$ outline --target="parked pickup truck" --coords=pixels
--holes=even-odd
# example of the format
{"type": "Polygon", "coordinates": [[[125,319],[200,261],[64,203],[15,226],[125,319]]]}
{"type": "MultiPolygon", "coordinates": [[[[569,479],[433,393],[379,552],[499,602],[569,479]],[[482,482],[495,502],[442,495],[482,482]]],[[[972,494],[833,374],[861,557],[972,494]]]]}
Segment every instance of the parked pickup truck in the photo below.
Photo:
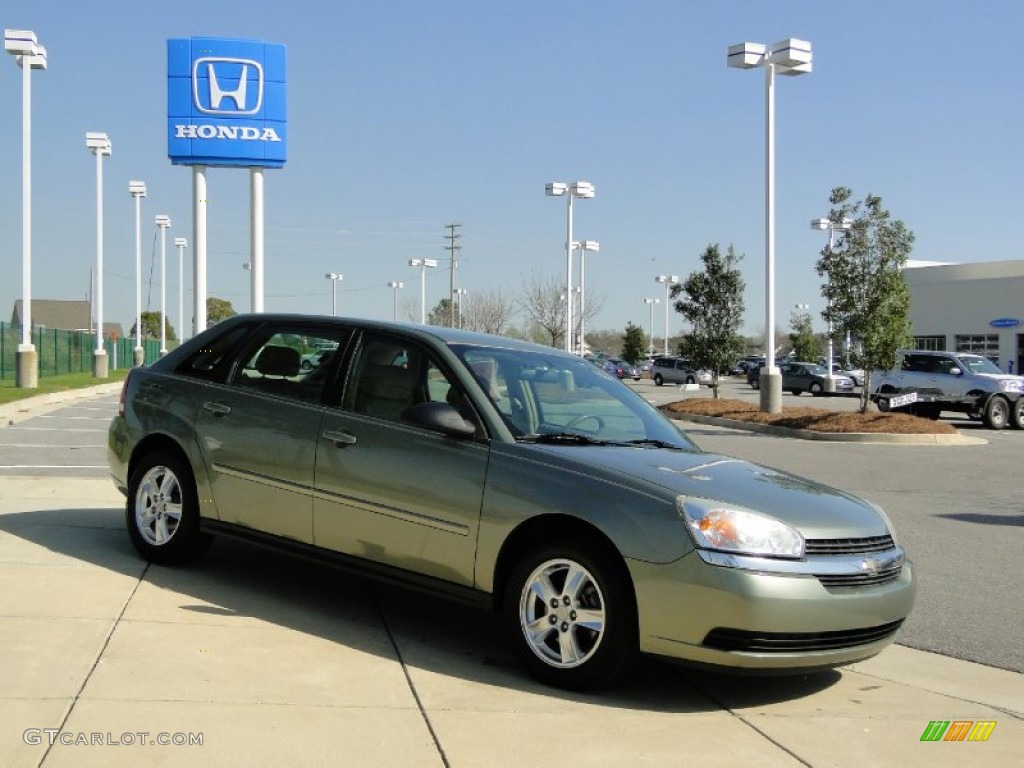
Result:
{"type": "Polygon", "coordinates": [[[880,410],[904,410],[936,420],[944,410],[965,413],[974,418],[981,418],[989,428],[1002,429],[1008,424],[1024,430],[1024,377],[1004,373],[988,359],[977,354],[942,351],[902,350],[898,353],[897,367],[889,371],[876,371],[872,378],[874,386],[872,396],[880,410]]]}

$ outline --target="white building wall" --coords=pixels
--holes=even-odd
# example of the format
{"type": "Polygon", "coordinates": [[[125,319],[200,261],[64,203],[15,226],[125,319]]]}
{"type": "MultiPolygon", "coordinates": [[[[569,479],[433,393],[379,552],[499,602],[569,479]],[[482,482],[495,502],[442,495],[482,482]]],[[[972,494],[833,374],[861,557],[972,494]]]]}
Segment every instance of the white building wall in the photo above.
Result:
{"type": "Polygon", "coordinates": [[[1020,373],[1024,362],[1024,260],[914,267],[904,270],[904,277],[911,294],[910,320],[912,336],[945,336],[945,349],[956,350],[956,335],[998,335],[998,363],[1005,371],[1012,360],[1014,373],[1020,373]],[[990,322],[1000,319],[1015,319],[1021,321],[1016,327],[993,327],[990,322]]]}

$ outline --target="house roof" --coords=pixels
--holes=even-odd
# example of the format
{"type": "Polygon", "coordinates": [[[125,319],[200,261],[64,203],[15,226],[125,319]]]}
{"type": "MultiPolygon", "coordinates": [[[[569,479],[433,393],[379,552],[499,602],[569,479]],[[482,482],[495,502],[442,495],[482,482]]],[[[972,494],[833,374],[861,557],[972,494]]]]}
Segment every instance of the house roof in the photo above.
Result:
{"type": "MultiPolygon", "coordinates": [[[[32,327],[43,326],[49,328],[88,332],[92,325],[90,317],[90,302],[82,300],[57,300],[36,299],[32,300],[32,327]]],[[[22,326],[22,300],[15,301],[11,319],[11,325],[22,326]]],[[[104,322],[104,336],[116,335],[123,336],[121,323],[104,322]]]]}

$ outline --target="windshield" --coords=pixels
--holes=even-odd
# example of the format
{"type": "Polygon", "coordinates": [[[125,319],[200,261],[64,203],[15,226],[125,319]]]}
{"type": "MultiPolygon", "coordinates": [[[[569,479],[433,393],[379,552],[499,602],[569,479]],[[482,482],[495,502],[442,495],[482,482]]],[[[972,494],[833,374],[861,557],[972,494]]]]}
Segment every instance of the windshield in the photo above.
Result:
{"type": "Polygon", "coordinates": [[[544,352],[463,345],[453,345],[453,349],[471,371],[516,438],[562,434],[579,435],[599,441],[665,443],[689,450],[695,447],[668,419],[626,385],[584,360],[555,351],[544,352]]]}
{"type": "Polygon", "coordinates": [[[959,357],[960,363],[972,373],[995,374],[1001,374],[1004,372],[987,358],[975,355],[965,355],[959,357]]]}

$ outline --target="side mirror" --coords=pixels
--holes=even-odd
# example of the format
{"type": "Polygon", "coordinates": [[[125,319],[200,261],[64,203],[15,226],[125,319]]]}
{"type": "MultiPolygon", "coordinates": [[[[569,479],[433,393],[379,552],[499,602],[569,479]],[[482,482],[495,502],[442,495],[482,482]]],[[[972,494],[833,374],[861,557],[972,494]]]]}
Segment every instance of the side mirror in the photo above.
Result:
{"type": "Polygon", "coordinates": [[[400,418],[403,422],[451,437],[463,439],[473,437],[476,433],[476,427],[462,417],[458,410],[447,402],[424,402],[412,406],[403,411],[400,418]]]}
{"type": "Polygon", "coordinates": [[[959,376],[963,374],[963,372],[960,368],[956,367],[954,367],[949,370],[950,375],[959,376]]]}

